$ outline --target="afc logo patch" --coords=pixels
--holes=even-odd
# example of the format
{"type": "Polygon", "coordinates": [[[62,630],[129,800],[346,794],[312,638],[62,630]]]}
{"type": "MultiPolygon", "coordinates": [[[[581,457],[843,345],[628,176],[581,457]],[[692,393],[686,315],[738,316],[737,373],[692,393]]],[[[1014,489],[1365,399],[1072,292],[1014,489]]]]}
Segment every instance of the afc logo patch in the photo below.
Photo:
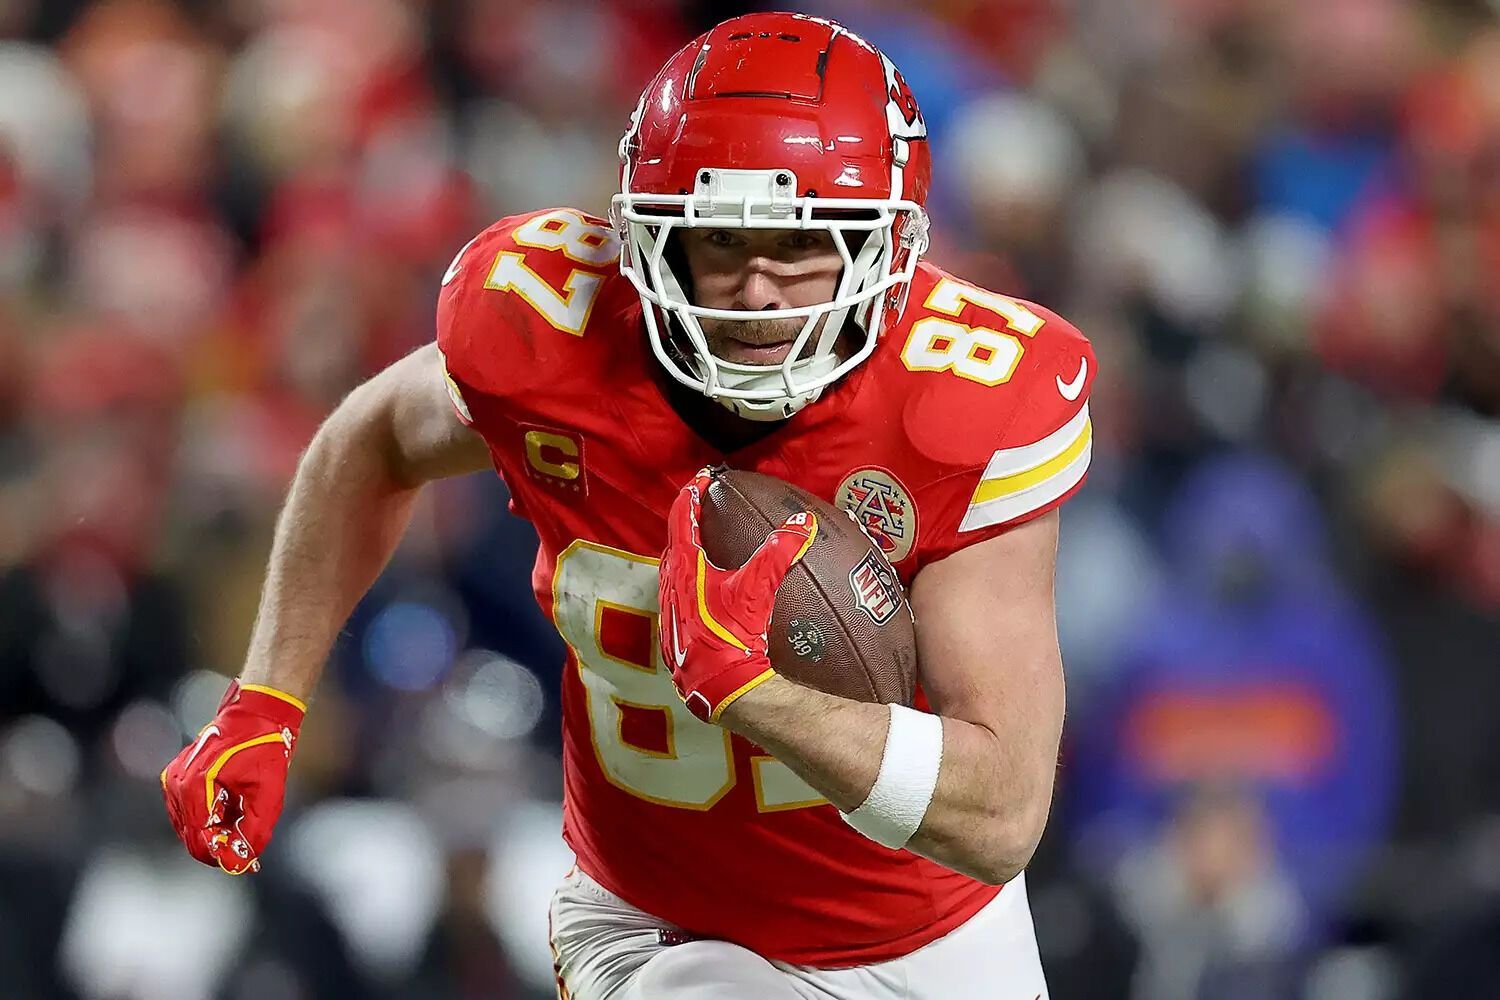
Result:
{"type": "Polygon", "coordinates": [[[532,480],[565,493],[587,496],[587,475],[584,466],[584,443],[581,434],[565,430],[524,424],[520,426],[524,433],[525,471],[532,480]]]}
{"type": "Polygon", "coordinates": [[[901,607],[903,597],[902,590],[893,570],[875,552],[870,552],[850,572],[850,585],[859,605],[878,626],[891,619],[901,607]]]}
{"type": "Polygon", "coordinates": [[[878,546],[891,564],[898,563],[912,552],[917,532],[917,513],[909,492],[894,475],[880,468],[868,468],[855,471],[845,478],[835,493],[834,503],[846,511],[878,546]]]}

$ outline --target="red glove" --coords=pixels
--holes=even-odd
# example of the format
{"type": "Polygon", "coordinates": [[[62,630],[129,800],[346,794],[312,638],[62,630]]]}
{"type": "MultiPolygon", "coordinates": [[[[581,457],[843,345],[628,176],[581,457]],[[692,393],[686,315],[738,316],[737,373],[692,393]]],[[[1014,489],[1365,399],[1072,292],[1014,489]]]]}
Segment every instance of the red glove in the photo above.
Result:
{"type": "Polygon", "coordinates": [[[703,469],[675,500],[668,517],[668,541],[660,565],[660,645],[681,697],[695,717],[716,723],[727,705],[775,674],[768,656],[767,634],[777,589],[789,570],[807,552],[817,532],[816,516],[809,511],[793,514],[763,542],[740,569],[729,571],[711,564],[702,548],[699,527],[702,498],[713,479],[710,469],[703,469]]]}
{"type": "Polygon", "coordinates": [[[195,742],[182,750],[160,774],[167,810],[175,831],[193,857],[235,876],[260,869],[258,855],[266,848],[283,805],[289,762],[306,706],[293,696],[272,688],[232,681],[212,722],[201,730],[195,742]]]}

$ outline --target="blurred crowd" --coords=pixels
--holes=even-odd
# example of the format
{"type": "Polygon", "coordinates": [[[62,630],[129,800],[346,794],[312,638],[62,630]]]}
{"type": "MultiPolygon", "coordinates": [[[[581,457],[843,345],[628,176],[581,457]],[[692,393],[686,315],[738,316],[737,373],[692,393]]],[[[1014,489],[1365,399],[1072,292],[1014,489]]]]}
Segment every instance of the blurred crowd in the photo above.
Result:
{"type": "MultiPolygon", "coordinates": [[[[287,813],[260,876],[235,881],[193,864],[175,844],[159,802],[158,769],[207,718],[244,652],[279,499],[317,423],[352,385],[430,338],[437,280],[455,249],[495,217],[561,204],[602,212],[617,181],[616,141],[640,87],[674,49],[744,4],[655,0],[0,0],[0,997],[550,997],[544,900],[569,862],[558,837],[558,643],[535,607],[527,578],[536,540],[490,475],[431,488],[393,565],[350,622],[303,733],[287,813]]],[[[935,261],[979,283],[1057,308],[1097,345],[1096,455],[1089,487],[1066,508],[1058,590],[1071,706],[1057,805],[1030,883],[1040,943],[1057,1000],[1412,1000],[1500,996],[1500,4],[1477,0],[816,0],[801,9],[838,18],[885,50],[913,84],[934,136],[935,261]]]]}

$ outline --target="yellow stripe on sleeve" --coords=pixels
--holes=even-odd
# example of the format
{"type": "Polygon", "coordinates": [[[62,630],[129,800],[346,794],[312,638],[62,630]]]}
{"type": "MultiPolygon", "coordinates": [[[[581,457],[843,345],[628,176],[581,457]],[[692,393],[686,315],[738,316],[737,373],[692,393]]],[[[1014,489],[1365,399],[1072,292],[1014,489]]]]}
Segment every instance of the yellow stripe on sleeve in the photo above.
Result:
{"type": "Polygon", "coordinates": [[[1059,454],[1030,469],[1000,477],[981,480],[971,500],[971,504],[980,504],[1023,491],[1044,482],[1068,467],[1091,444],[1092,428],[1091,421],[1086,419],[1074,440],[1059,454]]]}

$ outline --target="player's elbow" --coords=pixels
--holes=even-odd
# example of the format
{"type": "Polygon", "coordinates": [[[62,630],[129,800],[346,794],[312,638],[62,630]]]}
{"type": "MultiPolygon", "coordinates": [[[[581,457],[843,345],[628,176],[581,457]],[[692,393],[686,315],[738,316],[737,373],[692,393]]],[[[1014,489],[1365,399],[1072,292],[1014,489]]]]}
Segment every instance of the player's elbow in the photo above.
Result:
{"type": "Polygon", "coordinates": [[[1002,886],[1015,879],[1026,868],[1025,864],[1019,864],[1001,863],[974,870],[969,873],[974,879],[984,884],[992,886],[1002,886]]]}
{"type": "Polygon", "coordinates": [[[313,437],[303,455],[301,470],[309,474],[328,475],[334,472],[358,473],[362,479],[377,476],[394,487],[399,482],[401,470],[393,459],[390,429],[389,408],[376,390],[368,382],[352,391],[328,416],[313,437]]]}
{"type": "Polygon", "coordinates": [[[1039,840],[1018,836],[1013,830],[991,830],[976,847],[968,875],[988,885],[1002,885],[1015,879],[1029,864],[1036,850],[1039,840]]]}
{"type": "Polygon", "coordinates": [[[971,876],[987,884],[1000,885],[1013,880],[1029,865],[1038,847],[1046,823],[1048,808],[1043,804],[1025,803],[1018,808],[993,811],[982,823],[972,845],[971,876]]]}
{"type": "Polygon", "coordinates": [[[323,424],[309,449],[309,457],[362,472],[388,491],[408,491],[439,478],[476,471],[489,466],[489,452],[482,438],[462,424],[445,388],[441,356],[431,344],[398,361],[352,391],[323,424]]]}

